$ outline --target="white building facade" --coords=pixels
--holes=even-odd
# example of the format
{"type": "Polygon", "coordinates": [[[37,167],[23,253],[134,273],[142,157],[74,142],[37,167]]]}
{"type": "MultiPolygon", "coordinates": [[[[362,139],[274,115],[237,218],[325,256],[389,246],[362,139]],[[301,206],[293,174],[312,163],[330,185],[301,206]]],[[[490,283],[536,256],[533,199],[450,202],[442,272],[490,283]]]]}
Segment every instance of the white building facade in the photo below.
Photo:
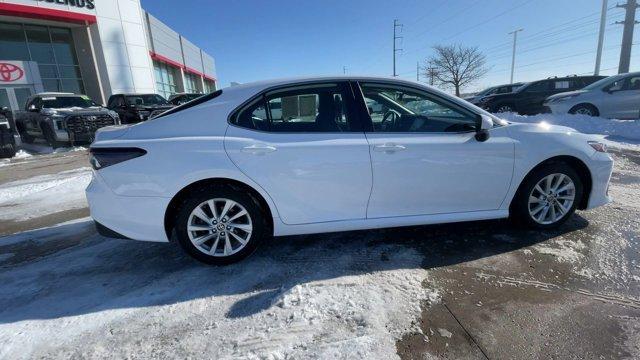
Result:
{"type": "Polygon", "coordinates": [[[157,93],[166,97],[179,92],[207,93],[216,90],[216,72],[214,58],[141,8],[140,0],[0,0],[0,106],[16,110],[24,106],[24,100],[33,93],[45,91],[70,92],[87,95],[97,102],[105,104],[109,96],[116,93],[157,93]]]}

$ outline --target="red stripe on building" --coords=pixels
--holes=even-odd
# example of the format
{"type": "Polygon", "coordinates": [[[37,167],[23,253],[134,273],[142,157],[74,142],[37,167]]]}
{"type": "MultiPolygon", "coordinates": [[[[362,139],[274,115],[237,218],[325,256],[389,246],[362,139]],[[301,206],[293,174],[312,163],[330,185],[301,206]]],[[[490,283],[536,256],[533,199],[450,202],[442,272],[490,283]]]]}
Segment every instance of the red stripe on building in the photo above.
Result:
{"type": "Polygon", "coordinates": [[[187,72],[200,76],[208,80],[214,81],[217,80],[213,77],[205,74],[192,68],[186,66],[178,62],[153,52],[150,52],[151,58],[158,61],[163,62],[168,64],[182,69],[187,72]]]}
{"type": "Polygon", "coordinates": [[[11,4],[7,3],[0,3],[0,15],[37,19],[65,22],[69,22],[81,24],[89,23],[90,24],[96,23],[96,18],[94,15],[72,12],[32,6],[11,4]]]}

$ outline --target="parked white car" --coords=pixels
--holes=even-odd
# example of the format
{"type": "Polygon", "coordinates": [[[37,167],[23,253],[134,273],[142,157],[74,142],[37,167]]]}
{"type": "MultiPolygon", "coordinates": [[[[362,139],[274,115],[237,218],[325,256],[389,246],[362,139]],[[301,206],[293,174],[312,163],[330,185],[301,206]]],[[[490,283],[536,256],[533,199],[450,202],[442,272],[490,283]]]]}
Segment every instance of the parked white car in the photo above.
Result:
{"type": "Polygon", "coordinates": [[[550,108],[553,113],[560,114],[582,114],[592,116],[599,116],[607,118],[626,119],[636,119],[640,118],[640,72],[634,72],[612,76],[598,81],[580,90],[556,94],[546,99],[544,105],[550,108]]]}
{"type": "Polygon", "coordinates": [[[259,82],[227,88],[170,110],[149,122],[100,130],[90,150],[94,176],[86,191],[92,215],[100,232],[105,236],[165,242],[175,238],[188,253],[202,261],[215,264],[231,263],[249,255],[266,237],[274,236],[504,218],[510,216],[525,225],[543,229],[558,226],[577,209],[589,209],[608,203],[607,189],[613,163],[603,143],[569,128],[546,125],[508,123],[467,102],[421,84],[394,79],[333,77],[259,82]]]}

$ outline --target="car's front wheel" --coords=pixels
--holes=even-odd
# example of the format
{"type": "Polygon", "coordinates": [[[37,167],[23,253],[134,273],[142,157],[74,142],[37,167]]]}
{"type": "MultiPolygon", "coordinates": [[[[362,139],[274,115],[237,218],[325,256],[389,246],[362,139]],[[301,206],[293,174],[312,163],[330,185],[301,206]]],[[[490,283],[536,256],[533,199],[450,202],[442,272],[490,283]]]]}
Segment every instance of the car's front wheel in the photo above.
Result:
{"type": "Polygon", "coordinates": [[[512,105],[504,103],[505,104],[499,104],[494,107],[493,112],[496,113],[505,113],[514,112],[514,109],[512,105]]]}
{"type": "Polygon", "coordinates": [[[599,112],[598,111],[593,105],[587,104],[579,104],[571,109],[569,112],[571,114],[577,114],[590,116],[595,117],[595,116],[599,116],[599,112]]]}
{"type": "Polygon", "coordinates": [[[574,212],[582,196],[583,186],[580,176],[566,163],[555,163],[542,166],[536,169],[525,178],[515,197],[511,207],[511,215],[518,223],[535,228],[552,228],[558,226],[568,219],[574,212]]]}
{"type": "Polygon", "coordinates": [[[176,220],[176,235],[181,246],[187,253],[198,260],[208,264],[221,265],[233,263],[241,260],[252,254],[267,234],[267,228],[264,216],[259,204],[254,198],[244,192],[237,191],[231,188],[223,187],[211,188],[207,187],[196,190],[190,193],[180,206],[176,220]]]}

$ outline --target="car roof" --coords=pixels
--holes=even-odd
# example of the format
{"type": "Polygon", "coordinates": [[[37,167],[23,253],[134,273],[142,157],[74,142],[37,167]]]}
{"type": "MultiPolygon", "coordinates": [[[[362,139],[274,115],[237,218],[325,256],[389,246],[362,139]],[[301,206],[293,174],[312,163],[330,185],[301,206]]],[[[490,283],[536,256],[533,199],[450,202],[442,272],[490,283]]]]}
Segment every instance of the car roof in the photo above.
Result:
{"type": "Polygon", "coordinates": [[[36,96],[83,96],[81,95],[72,93],[62,92],[43,92],[33,95],[36,96]]]}

